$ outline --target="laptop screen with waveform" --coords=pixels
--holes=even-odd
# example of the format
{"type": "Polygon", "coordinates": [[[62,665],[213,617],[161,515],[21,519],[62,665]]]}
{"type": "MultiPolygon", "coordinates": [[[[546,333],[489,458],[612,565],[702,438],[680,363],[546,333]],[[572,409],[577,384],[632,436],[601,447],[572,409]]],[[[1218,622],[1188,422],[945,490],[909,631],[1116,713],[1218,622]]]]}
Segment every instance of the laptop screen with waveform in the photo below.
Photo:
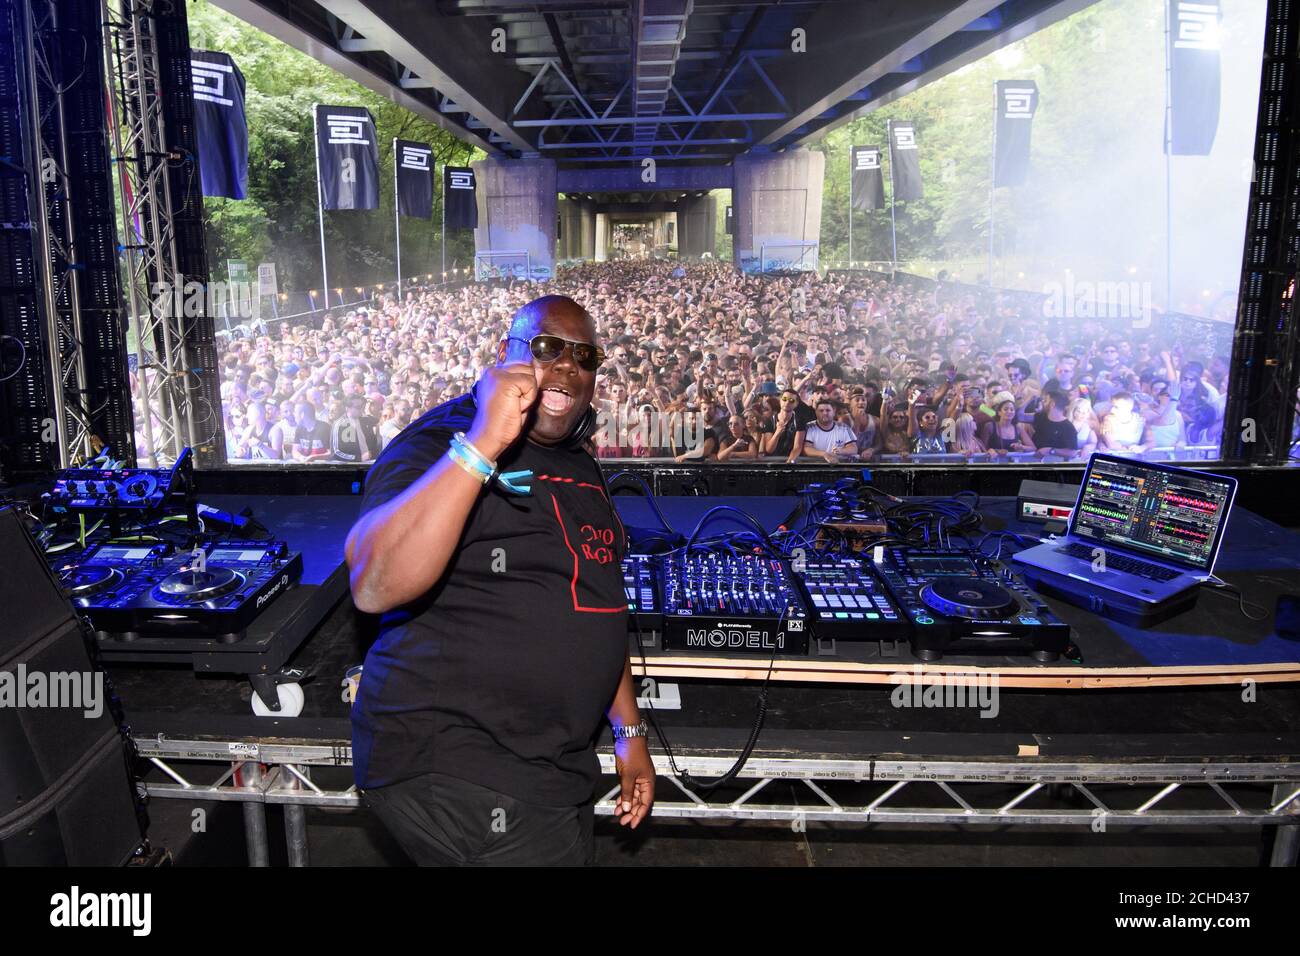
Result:
{"type": "Polygon", "coordinates": [[[1211,572],[1236,488],[1236,479],[1188,470],[1095,454],[1090,462],[1071,524],[1072,534],[1104,544],[1116,545],[1194,570],[1211,572]]]}

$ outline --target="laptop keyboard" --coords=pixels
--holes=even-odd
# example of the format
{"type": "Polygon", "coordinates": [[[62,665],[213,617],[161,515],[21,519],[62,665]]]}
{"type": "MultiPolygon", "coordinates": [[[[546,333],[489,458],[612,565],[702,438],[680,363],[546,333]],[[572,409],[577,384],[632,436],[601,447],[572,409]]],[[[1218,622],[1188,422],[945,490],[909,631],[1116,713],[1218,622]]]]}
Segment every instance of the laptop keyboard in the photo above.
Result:
{"type": "MultiPolygon", "coordinates": [[[[1136,575],[1155,581],[1169,581],[1179,576],[1182,572],[1136,559],[1109,551],[1104,551],[1106,568],[1136,575]]],[[[1094,548],[1086,544],[1078,543],[1072,543],[1057,547],[1056,552],[1090,561],[1094,558],[1094,548]]]]}

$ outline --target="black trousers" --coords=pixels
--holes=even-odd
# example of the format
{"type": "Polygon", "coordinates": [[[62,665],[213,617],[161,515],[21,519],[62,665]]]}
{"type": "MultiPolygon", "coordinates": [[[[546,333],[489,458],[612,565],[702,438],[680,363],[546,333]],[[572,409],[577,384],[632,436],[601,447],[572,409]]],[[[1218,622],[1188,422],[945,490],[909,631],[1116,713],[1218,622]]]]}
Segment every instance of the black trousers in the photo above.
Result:
{"type": "Polygon", "coordinates": [[[418,866],[587,866],[594,860],[594,811],[591,803],[575,807],[549,807],[527,803],[476,784],[443,774],[427,773],[398,783],[364,791],[368,805],[418,866]]]}

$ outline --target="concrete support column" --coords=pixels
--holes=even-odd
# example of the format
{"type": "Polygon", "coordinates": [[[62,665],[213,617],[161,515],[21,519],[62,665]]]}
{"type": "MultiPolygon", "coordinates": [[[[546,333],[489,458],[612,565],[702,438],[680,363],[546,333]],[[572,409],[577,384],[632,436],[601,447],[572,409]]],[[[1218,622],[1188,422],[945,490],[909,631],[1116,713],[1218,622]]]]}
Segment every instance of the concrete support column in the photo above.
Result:
{"type": "Polygon", "coordinates": [[[585,200],[582,205],[581,228],[581,255],[584,259],[593,260],[596,254],[596,229],[597,217],[595,204],[585,200]]]}
{"type": "Polygon", "coordinates": [[[489,158],[472,163],[476,175],[479,224],[475,230],[476,274],[482,276],[493,274],[493,270],[507,270],[515,276],[542,279],[553,278],[556,250],[557,170],[555,161],[541,158],[511,159],[489,158]]]}
{"type": "Polygon", "coordinates": [[[557,200],[557,219],[556,252],[557,262],[571,258],[570,250],[573,242],[572,235],[573,216],[571,207],[576,204],[561,196],[557,200]]]}
{"type": "Polygon", "coordinates": [[[798,244],[819,240],[825,159],[822,152],[797,149],[779,153],[744,154],[736,158],[734,168],[733,206],[735,264],[745,272],[788,270],[809,271],[817,268],[817,247],[804,247],[798,244]]]}
{"type": "Polygon", "coordinates": [[[595,217],[594,244],[593,257],[595,261],[606,261],[608,254],[610,223],[608,213],[597,213],[595,217]]]}
{"type": "Polygon", "coordinates": [[[559,259],[593,259],[595,250],[595,205],[589,201],[560,198],[558,204],[559,236],[558,241],[559,259]]]}
{"type": "Polygon", "coordinates": [[[706,252],[715,255],[716,235],[716,205],[711,193],[696,197],[686,197],[676,203],[678,258],[699,258],[706,252]]]}

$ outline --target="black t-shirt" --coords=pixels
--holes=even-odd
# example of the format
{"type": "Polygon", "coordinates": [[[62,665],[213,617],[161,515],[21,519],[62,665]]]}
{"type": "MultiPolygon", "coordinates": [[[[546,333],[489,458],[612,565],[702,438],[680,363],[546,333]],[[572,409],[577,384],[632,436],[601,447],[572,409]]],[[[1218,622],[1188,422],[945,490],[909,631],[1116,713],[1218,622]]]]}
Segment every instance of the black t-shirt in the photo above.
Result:
{"type": "MultiPolygon", "coordinates": [[[[785,427],[778,436],[772,450],[774,456],[789,456],[793,449],[798,432],[807,430],[816,420],[816,414],[814,409],[800,401],[796,404],[791,417],[787,422],[785,427]]],[[[777,430],[774,424],[773,431],[777,430]]]]}
{"type": "MultiPolygon", "coordinates": [[[[792,415],[777,434],[777,438],[773,445],[771,453],[774,456],[788,457],[792,451],[798,431],[803,430],[798,423],[797,416],[792,415]]],[[[777,427],[774,423],[773,431],[776,432],[777,427]]]]}
{"type": "Polygon", "coordinates": [[[731,442],[728,418],[722,418],[713,425],[707,428],[706,435],[710,435],[714,438],[715,444],[715,449],[721,449],[731,442]]]}
{"type": "Polygon", "coordinates": [[[1049,418],[1046,412],[1041,412],[1033,419],[1034,443],[1039,449],[1049,448],[1058,449],[1078,449],[1078,434],[1073,424],[1068,420],[1054,421],[1049,418]]]}
{"type": "Polygon", "coordinates": [[[330,453],[331,427],[325,422],[316,420],[311,427],[297,426],[294,433],[294,448],[301,455],[309,457],[324,457],[330,453]]]}
{"type": "Polygon", "coordinates": [[[378,424],[374,418],[366,416],[353,420],[343,416],[334,422],[331,431],[331,448],[333,457],[338,460],[354,462],[373,459],[379,452],[378,424]]]}
{"type": "MultiPolygon", "coordinates": [[[[548,448],[523,440],[497,462],[502,471],[532,469],[532,495],[514,496],[491,484],[470,512],[458,549],[441,581],[423,597],[383,616],[380,636],[367,656],[352,716],[355,778],[359,788],[383,786],[429,771],[455,776],[534,804],[572,807],[589,801],[599,772],[594,743],[622,675],[627,653],[627,608],[620,563],[626,544],[625,533],[606,495],[595,461],[581,449],[548,448]]],[[[363,514],[399,495],[444,454],[453,433],[470,427],[476,408],[471,394],[432,409],[394,438],[368,472],[361,510],[363,514]]]]}

